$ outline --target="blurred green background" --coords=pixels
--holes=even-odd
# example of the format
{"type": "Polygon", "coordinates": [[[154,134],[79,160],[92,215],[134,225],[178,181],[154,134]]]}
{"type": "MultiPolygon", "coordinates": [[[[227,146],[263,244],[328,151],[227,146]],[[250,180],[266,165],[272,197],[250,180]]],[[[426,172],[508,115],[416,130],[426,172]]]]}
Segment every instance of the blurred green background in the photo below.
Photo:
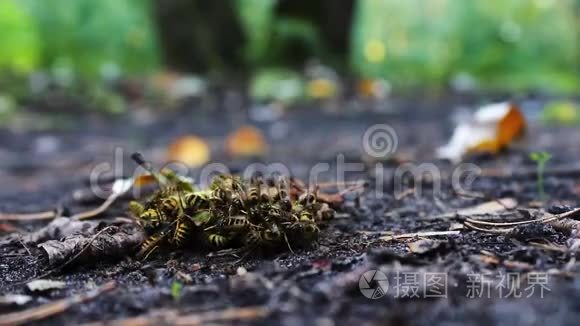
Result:
{"type": "MultiPolygon", "coordinates": [[[[300,79],[309,63],[315,62],[338,75],[356,79],[384,79],[392,88],[471,89],[516,91],[521,90],[538,90],[560,94],[578,94],[580,89],[580,0],[354,0],[350,1],[254,0],[209,1],[188,0],[0,0],[0,104],[42,90],[48,82],[78,90],[79,81],[96,85],[128,77],[151,76],[163,71],[173,71],[212,78],[222,76],[240,76],[251,81],[252,94],[258,97],[279,80],[300,79]]],[[[99,98],[100,86],[92,86],[86,94],[99,98]]]]}

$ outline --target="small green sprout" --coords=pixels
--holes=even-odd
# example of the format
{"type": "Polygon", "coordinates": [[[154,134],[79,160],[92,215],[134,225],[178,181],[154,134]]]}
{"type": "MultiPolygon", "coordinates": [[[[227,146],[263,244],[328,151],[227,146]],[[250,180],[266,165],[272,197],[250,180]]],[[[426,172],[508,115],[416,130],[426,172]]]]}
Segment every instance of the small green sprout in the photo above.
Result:
{"type": "Polygon", "coordinates": [[[171,290],[171,294],[174,300],[174,301],[178,301],[181,297],[182,293],[181,294],[183,285],[178,281],[173,281],[172,283],[171,290]]]}
{"type": "Polygon", "coordinates": [[[537,181],[538,191],[539,195],[542,200],[546,197],[544,189],[544,173],[546,162],[552,158],[551,154],[545,151],[540,152],[534,152],[530,153],[530,159],[537,163],[537,181]]]}

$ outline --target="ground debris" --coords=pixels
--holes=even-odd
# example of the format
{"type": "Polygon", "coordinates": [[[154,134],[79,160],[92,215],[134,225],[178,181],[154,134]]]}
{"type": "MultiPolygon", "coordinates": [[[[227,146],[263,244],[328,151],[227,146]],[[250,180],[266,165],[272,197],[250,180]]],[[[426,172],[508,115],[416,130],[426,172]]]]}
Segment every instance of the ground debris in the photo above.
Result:
{"type": "Polygon", "coordinates": [[[0,325],[18,325],[25,324],[40,320],[64,312],[76,304],[83,303],[91,300],[104,293],[115,289],[116,285],[114,282],[109,282],[94,290],[83,294],[78,294],[71,297],[59,300],[22,311],[0,315],[0,325]]]}
{"type": "Polygon", "coordinates": [[[117,258],[126,256],[134,251],[142,242],[144,238],[144,234],[136,227],[129,225],[119,227],[110,226],[102,230],[92,237],[88,237],[84,234],[77,234],[68,236],[60,240],[50,240],[38,245],[46,253],[48,260],[50,266],[55,266],[69,261],[74,259],[77,262],[84,262],[97,259],[117,258]]]}
{"type": "Polygon", "coordinates": [[[516,200],[508,197],[489,201],[475,206],[459,209],[453,212],[445,213],[437,215],[430,217],[430,219],[445,219],[452,218],[458,216],[462,217],[478,215],[496,214],[502,212],[516,208],[518,204],[516,200]]]}
{"type": "Polygon", "coordinates": [[[385,241],[389,241],[408,238],[422,237],[437,236],[449,236],[456,235],[460,234],[460,231],[427,231],[427,232],[405,233],[407,234],[390,235],[384,236],[378,239],[385,241]]]}
{"type": "Polygon", "coordinates": [[[41,292],[49,290],[57,289],[61,289],[65,287],[66,283],[61,281],[57,281],[44,279],[38,279],[28,282],[26,285],[29,290],[35,292],[41,292]]]}
{"type": "Polygon", "coordinates": [[[203,312],[187,315],[180,316],[176,311],[172,310],[155,311],[145,316],[141,316],[127,319],[111,321],[107,324],[118,326],[157,325],[161,324],[174,325],[202,325],[208,323],[231,323],[235,321],[255,321],[266,317],[272,312],[268,309],[260,306],[255,307],[251,306],[250,307],[234,308],[230,308],[222,310],[210,311],[203,312]]]}
{"type": "Polygon", "coordinates": [[[528,224],[520,225],[513,228],[507,235],[508,237],[513,238],[519,241],[526,242],[537,240],[551,240],[556,234],[556,230],[552,225],[543,223],[536,222],[528,224]]]}
{"type": "Polygon", "coordinates": [[[89,235],[94,234],[96,229],[102,228],[105,224],[104,222],[90,221],[81,221],[75,220],[65,217],[59,217],[50,222],[48,225],[34,232],[25,235],[15,234],[9,235],[2,240],[1,239],[2,244],[13,243],[19,241],[28,245],[40,243],[49,240],[57,239],[74,234],[89,235]]]}
{"type": "Polygon", "coordinates": [[[19,306],[24,305],[33,300],[31,296],[19,294],[5,294],[7,295],[0,296],[0,307],[5,306],[19,306]]]}
{"type": "Polygon", "coordinates": [[[408,245],[410,251],[415,254],[422,254],[438,249],[441,245],[445,243],[444,241],[433,240],[429,239],[421,239],[407,244],[407,247],[408,245]]]}

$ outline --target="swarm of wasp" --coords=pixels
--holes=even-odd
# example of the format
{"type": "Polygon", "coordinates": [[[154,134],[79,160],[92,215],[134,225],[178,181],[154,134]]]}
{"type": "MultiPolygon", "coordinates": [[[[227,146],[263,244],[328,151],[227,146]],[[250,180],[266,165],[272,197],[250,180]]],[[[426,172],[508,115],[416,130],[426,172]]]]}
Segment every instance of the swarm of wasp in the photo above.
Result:
{"type": "Polygon", "coordinates": [[[143,203],[134,201],[130,203],[130,211],[148,235],[136,256],[144,259],[159,247],[177,248],[181,247],[221,249],[227,248],[262,249],[290,248],[307,246],[318,240],[320,222],[334,218],[334,210],[326,203],[319,201],[316,191],[294,191],[292,178],[280,177],[263,178],[261,175],[245,180],[229,175],[221,175],[215,178],[207,190],[197,190],[186,180],[170,171],[164,170],[155,174],[140,155],[136,154],[132,157],[159,181],[160,189],[155,192],[143,203]]]}

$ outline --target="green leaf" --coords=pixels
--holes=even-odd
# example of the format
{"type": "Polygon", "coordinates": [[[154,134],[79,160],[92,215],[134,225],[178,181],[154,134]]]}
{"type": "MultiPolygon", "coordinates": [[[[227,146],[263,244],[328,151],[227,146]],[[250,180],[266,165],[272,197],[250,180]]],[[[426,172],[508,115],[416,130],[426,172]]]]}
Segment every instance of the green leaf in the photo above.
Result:
{"type": "Polygon", "coordinates": [[[36,68],[40,60],[40,41],[34,21],[25,8],[19,1],[11,0],[0,0],[0,44],[2,44],[2,49],[0,52],[0,68],[8,68],[18,72],[27,73],[36,68]]]}
{"type": "Polygon", "coordinates": [[[260,100],[276,100],[281,102],[290,103],[295,101],[302,97],[304,93],[304,82],[301,76],[293,71],[279,68],[271,68],[258,71],[251,82],[250,89],[250,95],[254,98],[260,100]]]}
{"type": "Polygon", "coordinates": [[[183,285],[179,282],[177,281],[173,281],[172,284],[171,288],[171,292],[172,298],[176,301],[177,301],[181,298],[181,294],[183,285]]]}

